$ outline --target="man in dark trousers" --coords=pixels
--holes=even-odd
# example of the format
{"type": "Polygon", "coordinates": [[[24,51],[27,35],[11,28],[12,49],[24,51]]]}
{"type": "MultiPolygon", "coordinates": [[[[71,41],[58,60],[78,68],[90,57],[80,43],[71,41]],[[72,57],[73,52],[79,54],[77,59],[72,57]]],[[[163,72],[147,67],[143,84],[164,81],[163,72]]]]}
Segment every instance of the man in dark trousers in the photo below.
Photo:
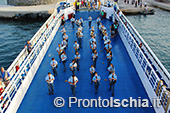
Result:
{"type": "Polygon", "coordinates": [[[78,81],[78,79],[74,74],[71,76],[70,77],[68,80],[68,82],[70,85],[73,96],[77,95],[76,94],[76,85],[78,81]]]}
{"type": "Polygon", "coordinates": [[[94,80],[92,80],[94,76],[95,72],[95,69],[93,65],[92,64],[89,70],[91,75],[91,85],[93,81],[94,80]]]}
{"type": "Polygon", "coordinates": [[[57,73],[58,63],[57,62],[53,57],[52,60],[50,63],[54,76],[55,76],[59,75],[57,73]]]}
{"type": "Polygon", "coordinates": [[[69,66],[71,71],[72,71],[72,75],[73,73],[74,75],[77,68],[77,64],[75,60],[76,59],[72,60],[72,61],[69,66]]]}
{"type": "Polygon", "coordinates": [[[58,48],[57,46],[56,50],[58,53],[60,61],[59,61],[61,64],[61,55],[64,50],[63,46],[62,48],[60,44],[58,44],[58,48]]]}
{"type": "Polygon", "coordinates": [[[100,83],[98,82],[102,79],[101,78],[97,73],[96,71],[93,78],[93,79],[95,91],[95,94],[97,94],[100,83]]]}
{"type": "Polygon", "coordinates": [[[106,54],[107,60],[107,68],[108,68],[113,58],[113,55],[111,50],[106,54]]]}
{"type": "Polygon", "coordinates": [[[108,79],[109,77],[110,83],[110,89],[109,87],[110,92],[112,87],[112,96],[114,96],[114,87],[117,80],[117,74],[116,76],[115,71],[114,71],[109,75],[108,79]]]}
{"type": "Polygon", "coordinates": [[[96,50],[94,50],[94,52],[92,54],[93,64],[96,69],[96,64],[98,56],[98,54],[96,50]]]}
{"type": "Polygon", "coordinates": [[[49,92],[49,96],[51,93],[53,96],[54,91],[53,82],[54,84],[54,79],[55,79],[53,75],[49,72],[48,73],[48,74],[45,79],[46,80],[49,92]]]}
{"type": "Polygon", "coordinates": [[[89,28],[91,28],[92,18],[90,15],[88,18],[89,24],[89,28]]]}
{"type": "Polygon", "coordinates": [[[72,24],[73,29],[74,28],[75,18],[73,16],[70,21],[72,24]]]}
{"type": "Polygon", "coordinates": [[[61,59],[64,67],[64,73],[66,70],[66,64],[67,56],[64,50],[61,55],[61,59]]]}
{"type": "Polygon", "coordinates": [[[6,88],[7,86],[10,82],[10,76],[9,72],[8,72],[3,68],[5,67],[1,67],[0,77],[0,81],[2,81],[5,85],[6,88]]]}

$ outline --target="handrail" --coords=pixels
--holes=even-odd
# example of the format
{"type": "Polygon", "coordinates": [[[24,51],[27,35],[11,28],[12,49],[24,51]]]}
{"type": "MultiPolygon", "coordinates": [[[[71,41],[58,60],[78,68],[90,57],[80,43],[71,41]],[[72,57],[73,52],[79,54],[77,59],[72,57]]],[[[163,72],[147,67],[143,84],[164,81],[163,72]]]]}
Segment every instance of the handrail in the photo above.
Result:
{"type": "MultiPolygon", "coordinates": [[[[14,73],[15,75],[15,66],[18,65],[20,66],[22,62],[23,61],[19,62],[17,62],[21,59],[25,59],[26,58],[28,54],[26,48],[24,48],[12,63],[7,70],[13,78],[14,73]],[[25,54],[24,58],[21,57],[25,54]],[[13,69],[14,71],[12,71],[13,69]]],[[[33,41],[37,42],[38,39],[39,38],[36,37],[40,37],[42,33],[43,33],[46,28],[46,24],[48,24],[50,19],[51,19],[53,18],[49,18],[42,26],[35,34],[31,39],[30,42],[32,43],[33,47],[34,45],[33,41]],[[36,38],[37,38],[37,40],[35,40],[36,38]]]]}
{"type": "MultiPolygon", "coordinates": [[[[124,20],[125,18],[125,20],[129,26],[129,28],[130,26],[133,31],[133,33],[135,33],[137,37],[142,43],[145,48],[149,53],[158,66],[162,71],[168,79],[169,81],[170,79],[170,74],[169,73],[164,66],[157,57],[147,44],[140,35],[134,27],[129,21],[127,18],[126,19],[123,13],[122,16],[124,20]]],[[[168,82],[168,87],[170,85],[168,82]]]]}
{"type": "MultiPolygon", "coordinates": [[[[115,16],[121,25],[120,24],[119,28],[122,27],[121,31],[124,36],[124,37],[121,38],[125,38],[125,39],[129,45],[127,46],[131,46],[131,50],[140,64],[134,64],[138,66],[137,67],[140,65],[142,69],[143,62],[145,58],[146,62],[145,67],[145,69],[142,70],[144,71],[146,76],[145,78],[149,79],[148,80],[148,81],[152,87],[153,93],[155,93],[157,97],[158,98],[160,99],[159,103],[160,103],[161,106],[162,104],[162,110],[163,108],[166,113],[169,109],[170,99],[170,95],[169,91],[167,91],[166,87],[160,79],[156,73],[156,72],[151,65],[151,64],[146,57],[140,47],[137,43],[134,36],[132,34],[129,30],[126,24],[126,27],[125,24],[122,20],[122,16],[121,19],[115,12],[115,16]],[[140,63],[139,59],[139,54],[142,54],[144,58],[143,59],[140,63]],[[151,68],[149,73],[148,74],[147,66],[149,66],[151,68]],[[137,54],[137,50],[139,51],[137,54]],[[126,31],[127,33],[124,32],[126,31]],[[129,33],[129,37],[128,35],[129,33]]],[[[151,95],[150,99],[156,97],[152,97],[151,95]]],[[[135,32],[138,34],[138,32],[136,31],[132,31],[135,32]]],[[[135,61],[133,62],[137,63],[135,61]]],[[[129,20],[128,22],[130,23],[129,20]]],[[[146,86],[149,87],[151,86],[146,86]]],[[[134,60],[136,59],[132,59],[134,60]]],[[[148,95],[150,95],[149,93],[148,95]]]]}
{"type": "MultiPolygon", "coordinates": [[[[63,15],[63,10],[62,12],[61,10],[59,14],[57,14],[56,8],[54,12],[49,18],[42,26],[33,37],[30,41],[35,43],[34,49],[33,47],[32,51],[28,54],[30,55],[25,56],[24,61],[20,61],[23,62],[19,69],[15,74],[15,75],[10,82],[1,96],[2,98],[3,96],[3,100],[1,100],[0,105],[0,112],[4,112],[6,109],[5,107],[1,107],[5,105],[4,104],[8,106],[11,103],[14,96],[17,91],[22,83],[23,79],[24,80],[22,76],[23,74],[27,75],[27,73],[33,64],[35,60],[40,52],[44,44],[48,39],[55,26],[60,26],[60,20],[62,13],[63,15]],[[48,27],[45,26],[48,24],[48,27]],[[39,37],[41,38],[36,38],[39,37]]],[[[23,54],[25,54],[26,51],[27,53],[26,49],[23,49],[22,51],[12,64],[9,69],[7,70],[11,72],[12,69],[16,67],[13,66],[18,62],[19,58],[21,58],[23,54]]]]}

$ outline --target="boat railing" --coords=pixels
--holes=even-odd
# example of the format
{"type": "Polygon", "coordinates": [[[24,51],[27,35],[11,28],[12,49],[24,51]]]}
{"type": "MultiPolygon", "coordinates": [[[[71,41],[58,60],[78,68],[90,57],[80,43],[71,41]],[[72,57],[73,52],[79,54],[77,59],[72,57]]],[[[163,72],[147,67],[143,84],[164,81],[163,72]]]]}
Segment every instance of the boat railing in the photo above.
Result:
{"type": "MultiPolygon", "coordinates": [[[[154,108],[156,112],[168,112],[169,108],[170,100],[170,93],[166,88],[166,87],[161,79],[157,74],[157,73],[153,67],[151,62],[149,60],[142,48],[140,44],[138,44],[138,41],[142,40],[143,46],[144,44],[148,51],[151,51],[149,47],[149,49],[147,48],[148,46],[144,41],[142,38],[134,28],[125,16],[123,14],[120,18],[115,12],[115,17],[119,22],[119,26],[118,30],[122,40],[124,43],[125,47],[126,47],[130,57],[131,57],[132,61],[145,88],[151,101],[155,98],[159,99],[160,108],[154,107],[154,108]],[[134,34],[138,35],[139,39],[134,34]],[[128,27],[130,26],[131,28],[128,27]],[[124,21],[125,20],[127,21],[124,21]]],[[[150,54],[152,54],[151,52],[150,54]]]]}
{"type": "MultiPolygon", "coordinates": [[[[28,55],[27,49],[25,48],[24,48],[17,57],[12,63],[7,70],[10,74],[12,79],[14,75],[15,77],[16,70],[16,66],[20,66],[19,67],[21,66],[23,62],[26,58],[28,55]]],[[[54,18],[49,18],[48,21],[45,22],[42,26],[31,39],[30,41],[33,46],[35,46],[37,42],[44,33],[46,29],[51,23],[53,19],[54,18]]]]}
{"type": "Polygon", "coordinates": [[[137,43],[137,44],[141,46],[141,48],[147,57],[152,66],[158,75],[160,79],[164,80],[164,82],[169,89],[170,87],[170,75],[166,68],[163,65],[154,53],[143,39],[137,31],[125,16],[122,14],[121,18],[124,23],[126,23],[126,26],[129,30],[132,35],[135,39],[137,43]]]}
{"type": "MultiPolygon", "coordinates": [[[[61,16],[63,13],[62,9],[58,14],[56,8],[54,12],[49,18],[42,26],[32,38],[30,41],[34,46],[32,51],[28,54],[28,53],[25,48],[22,51],[12,64],[8,69],[8,70],[12,76],[13,75],[10,82],[1,96],[0,105],[0,112],[2,113],[6,111],[8,107],[12,104],[18,107],[19,107],[20,102],[23,100],[18,101],[18,102],[14,102],[14,100],[17,100],[13,98],[21,98],[25,96],[19,97],[14,96],[18,93],[18,90],[20,90],[20,92],[19,93],[26,93],[26,88],[29,88],[25,84],[31,83],[31,79],[29,82],[30,77],[32,80],[35,73],[36,72],[30,72],[30,69],[33,68],[38,65],[36,60],[37,60],[37,56],[38,57],[42,57],[42,52],[40,53],[43,47],[46,48],[46,47],[44,47],[47,41],[53,36],[54,38],[55,33],[52,33],[54,30],[55,27],[55,30],[59,28],[61,21],[61,16]],[[16,73],[15,68],[16,64],[21,66],[20,67],[19,69],[16,73]],[[21,85],[23,85],[22,90],[21,87],[20,89],[21,85]],[[15,103],[19,104],[17,105],[15,105],[15,103]],[[29,73],[31,74],[28,74],[29,73]]],[[[38,58],[39,62],[41,60],[38,58]]],[[[37,67],[36,67],[37,69],[39,68],[37,67]]],[[[15,108],[16,110],[18,109],[16,108],[15,108]]],[[[52,40],[51,38],[50,40],[52,40]]],[[[45,54],[44,52],[43,54],[45,54]]],[[[17,94],[19,95],[21,94],[17,94]]],[[[13,108],[12,106],[11,108],[13,108]]]]}

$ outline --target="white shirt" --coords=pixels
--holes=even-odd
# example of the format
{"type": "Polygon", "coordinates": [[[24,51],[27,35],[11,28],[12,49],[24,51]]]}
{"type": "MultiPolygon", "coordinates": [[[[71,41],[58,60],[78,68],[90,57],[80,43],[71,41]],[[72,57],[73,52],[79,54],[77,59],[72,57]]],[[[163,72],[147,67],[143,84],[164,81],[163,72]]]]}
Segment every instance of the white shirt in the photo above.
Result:
{"type": "Polygon", "coordinates": [[[75,62],[73,65],[72,61],[69,66],[71,68],[77,67],[77,63],[75,62]]]}
{"type": "Polygon", "coordinates": [[[53,83],[54,81],[56,79],[54,77],[51,73],[49,78],[48,74],[45,78],[46,82],[47,81],[52,80],[51,81],[48,83],[53,83]],[[54,79],[54,80],[53,80],[50,79],[54,79]]]}
{"type": "MultiPolygon", "coordinates": [[[[69,79],[68,78],[68,82],[74,83],[73,82],[73,77],[71,75],[69,79]]],[[[74,80],[76,86],[77,82],[75,82],[79,80],[78,79],[75,75],[74,80]]],[[[70,85],[72,85],[71,83],[70,85]]]]}
{"type": "Polygon", "coordinates": [[[52,61],[51,60],[50,64],[52,68],[55,68],[58,64],[56,60],[52,61]]]}
{"type": "Polygon", "coordinates": [[[62,54],[61,57],[62,61],[65,61],[67,58],[68,57],[64,54],[62,54]]]}

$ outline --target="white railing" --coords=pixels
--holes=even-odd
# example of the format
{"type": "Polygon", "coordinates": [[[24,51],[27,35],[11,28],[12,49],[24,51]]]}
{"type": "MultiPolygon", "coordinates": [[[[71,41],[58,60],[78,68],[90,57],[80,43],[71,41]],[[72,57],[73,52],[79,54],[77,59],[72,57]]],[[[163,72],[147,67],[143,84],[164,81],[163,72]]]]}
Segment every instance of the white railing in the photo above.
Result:
{"type": "Polygon", "coordinates": [[[138,45],[142,44],[142,49],[145,53],[146,57],[147,56],[155,71],[158,75],[160,78],[160,79],[164,80],[167,87],[170,88],[170,75],[169,73],[157,57],[150,48],[147,44],[139,34],[133,26],[123,14],[121,18],[124,23],[127,22],[127,25],[126,26],[131,34],[132,34],[138,44],[138,45]]]}
{"type": "MultiPolygon", "coordinates": [[[[159,113],[168,112],[169,110],[170,95],[169,91],[167,91],[166,87],[161,79],[158,75],[157,72],[161,71],[166,70],[162,65],[155,55],[151,53],[153,53],[146,43],[144,41],[137,31],[136,31],[132,25],[124,15],[121,16],[121,18],[115,13],[114,15],[117,20],[118,20],[119,24],[119,26],[118,31],[122,40],[135,67],[142,82],[151,101],[154,99],[152,98],[159,98],[160,100],[160,105],[162,105],[158,108],[154,108],[157,113],[159,113]],[[156,71],[153,66],[153,65],[150,61],[150,60],[146,54],[146,50],[150,52],[147,54],[151,54],[151,57],[155,57],[152,59],[156,59],[157,63],[157,65],[162,66],[160,67],[164,70],[159,70],[159,69],[156,71]],[[142,42],[142,45],[139,44],[142,42]],[[125,20],[127,21],[124,21],[125,20]]],[[[163,72],[168,74],[170,74],[165,71],[163,72]]],[[[154,61],[155,60],[151,61],[154,62],[154,61]]],[[[160,74],[162,74],[161,72],[160,74]]]]}
{"type": "Polygon", "coordinates": [[[49,18],[38,31],[33,37],[30,42],[34,45],[33,49],[30,53],[29,55],[26,50],[27,49],[23,49],[21,53],[19,55],[14,61],[8,69],[9,72],[12,76],[12,78],[9,84],[1,96],[0,108],[0,112],[2,113],[6,111],[7,112],[16,112],[31,82],[44,56],[50,45],[52,40],[56,33],[60,25],[61,21],[61,16],[63,13],[63,11],[59,11],[61,12],[57,14],[57,11],[56,8],[54,12],[49,18]],[[15,66],[17,65],[21,66],[17,72],[15,72],[15,66]]]}

